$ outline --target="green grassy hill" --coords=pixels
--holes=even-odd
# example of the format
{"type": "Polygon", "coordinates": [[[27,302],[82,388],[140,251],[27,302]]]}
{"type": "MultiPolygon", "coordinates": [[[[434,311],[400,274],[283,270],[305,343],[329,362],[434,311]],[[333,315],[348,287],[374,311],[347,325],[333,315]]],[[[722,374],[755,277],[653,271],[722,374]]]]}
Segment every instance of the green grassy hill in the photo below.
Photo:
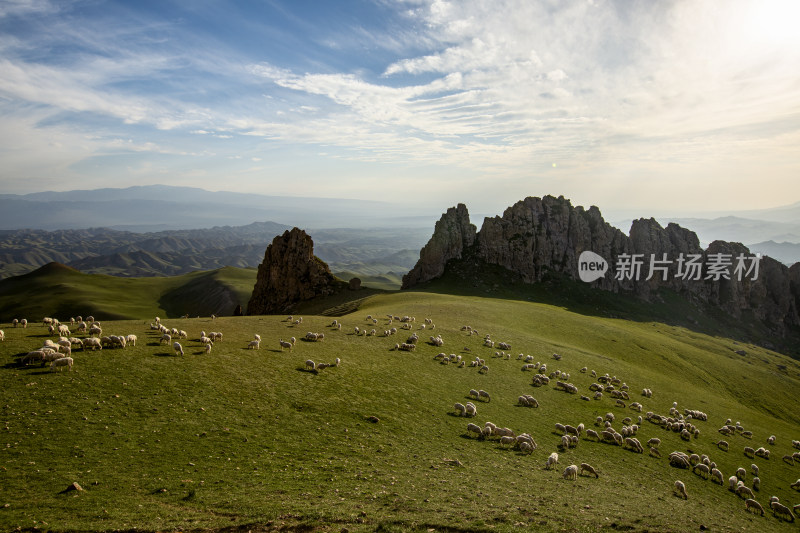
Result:
{"type": "Polygon", "coordinates": [[[166,325],[188,331],[184,357],[176,356],[142,320],[103,321],[104,334],[137,334],[137,346],[92,353],[75,351],[72,373],[19,365],[21,355],[42,344],[47,331],[38,323],[24,330],[3,324],[7,339],[0,344],[0,451],[0,529],[64,531],[272,531],[433,531],[598,531],[794,531],[797,526],[766,513],[765,518],[745,511],[742,498],[690,471],[671,467],[666,456],[674,450],[708,455],[727,478],[744,466],[751,487],[750,463],[760,467],[761,489],[755,496],[765,507],[773,494],[786,504],[800,503],[800,493],[789,486],[800,476],[800,467],[782,461],[800,435],[800,365],[789,357],[752,345],[656,321],[633,321],[575,312],[566,305],[543,304],[487,293],[483,296],[406,292],[376,295],[361,301],[358,309],[340,318],[342,330],[331,328],[332,317],[306,316],[298,327],[280,316],[180,319],[165,320],[166,325]],[[661,459],[583,437],[577,447],[563,452],[556,470],[544,469],[547,456],[558,449],[556,422],[595,429],[595,417],[614,412],[618,432],[626,415],[635,420],[639,412],[616,406],[608,393],[599,400],[582,401],[595,379],[581,367],[619,377],[646,411],[667,415],[672,405],[708,413],[708,421],[695,421],[701,435],[689,441],[644,420],[637,439],[661,438],[661,459]],[[539,446],[530,456],[500,445],[495,438],[479,439],[466,433],[467,424],[488,422],[531,434],[539,446]],[[568,371],[579,395],[531,385],[532,372],[522,372],[518,353],[529,354],[552,370],[568,371]],[[414,353],[392,350],[409,332],[383,337],[388,315],[412,315],[421,338],[414,353]],[[730,436],[727,453],[715,446],[727,417],[740,422],[754,437],[730,436]],[[484,358],[489,372],[433,360],[440,350],[466,359],[484,358]],[[597,468],[600,478],[561,479],[565,466],[585,462],[597,468]],[[292,351],[278,349],[278,339],[301,338],[309,331],[326,333],[323,342],[298,341],[292,351]],[[483,346],[483,335],[512,344],[511,360],[495,356],[495,349],[483,346]],[[225,333],[208,355],[197,340],[201,330],[225,333]],[[477,404],[477,418],[455,417],[454,402],[477,404]],[[342,364],[313,373],[305,369],[305,361],[332,362],[338,357],[342,364]],[[745,457],[744,446],[770,448],[771,459],[745,457]],[[537,409],[516,406],[519,394],[533,394],[541,405],[537,409]],[[491,402],[471,401],[467,393],[474,388],[490,392],[491,402]],[[673,494],[675,479],[687,484],[688,501],[673,494]],[[431,332],[443,335],[443,349],[426,343],[431,332]],[[355,336],[354,327],[378,329],[379,336],[355,336]],[[263,338],[260,350],[245,349],[255,333],[263,338]],[[420,329],[425,317],[432,318],[436,330],[420,329]],[[481,334],[470,336],[460,330],[468,324],[481,334]],[[64,491],[75,481],[84,491],[64,491]],[[651,399],[639,394],[646,387],[654,391],[651,399]]]}
{"type": "Polygon", "coordinates": [[[0,320],[8,322],[13,318],[25,318],[39,320],[46,315],[63,318],[92,315],[99,320],[127,319],[160,316],[164,317],[189,316],[231,315],[237,304],[246,307],[255,283],[256,270],[227,267],[211,271],[202,271],[171,277],[126,278],[97,274],[86,274],[57,263],[51,263],[28,274],[0,280],[0,320]]]}

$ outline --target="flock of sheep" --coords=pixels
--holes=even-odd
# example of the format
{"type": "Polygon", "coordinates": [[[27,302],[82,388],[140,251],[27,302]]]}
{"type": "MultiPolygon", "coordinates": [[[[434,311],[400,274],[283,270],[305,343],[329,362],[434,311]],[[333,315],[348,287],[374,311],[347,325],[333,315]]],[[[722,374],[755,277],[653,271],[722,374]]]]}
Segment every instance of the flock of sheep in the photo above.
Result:
{"type": "MultiPolygon", "coordinates": [[[[661,458],[659,437],[651,437],[645,447],[637,436],[645,421],[665,431],[676,433],[686,442],[698,439],[701,432],[698,422],[707,422],[708,416],[700,410],[686,409],[679,411],[676,401],[665,415],[649,411],[642,415],[643,405],[638,401],[630,402],[632,391],[623,380],[607,373],[602,375],[583,366],[578,373],[590,374],[593,382],[586,387],[587,395],[578,394],[582,390],[570,380],[571,374],[563,369],[549,370],[547,362],[537,361],[531,356],[520,353],[516,359],[523,361],[522,371],[533,371],[532,387],[549,387],[579,396],[583,401],[601,401],[606,394],[614,407],[631,410],[631,415],[623,418],[615,428],[617,416],[611,412],[594,420],[595,430],[582,423],[575,425],[556,423],[554,432],[560,437],[543,468],[550,470],[559,463],[559,454],[569,453],[583,441],[609,444],[641,455],[647,450],[652,457],[661,458]]],[[[46,339],[41,347],[32,350],[22,357],[21,363],[25,365],[50,363],[50,370],[73,369],[72,351],[136,346],[136,334],[103,336],[102,326],[92,316],[71,318],[68,325],[48,317],[41,322],[57,340],[46,339]],[[74,337],[71,329],[89,336],[74,337]]],[[[511,446],[523,454],[532,454],[539,447],[529,432],[517,433],[511,429],[487,422],[482,426],[469,422],[466,428],[467,434],[486,441],[493,438],[503,447],[511,446]]],[[[721,486],[725,485],[725,478],[715,462],[707,455],[675,451],[668,455],[669,465],[677,469],[684,469],[721,486]]],[[[752,475],[749,487],[744,466],[728,479],[727,489],[744,499],[746,510],[764,514],[764,507],[756,500],[761,484],[758,465],[754,463],[749,466],[752,475]]],[[[160,333],[160,344],[171,344],[176,355],[183,356],[185,351],[178,339],[189,339],[186,331],[166,327],[157,316],[149,328],[160,333]]],[[[481,375],[489,371],[485,359],[477,355],[470,363],[460,354],[439,352],[433,360],[457,368],[476,367],[481,375]]],[[[416,320],[413,316],[385,316],[384,337],[395,336],[399,329],[391,324],[398,321],[402,330],[414,330],[416,320]]],[[[413,352],[419,343],[419,330],[436,328],[432,320],[427,317],[404,342],[394,344],[393,350],[413,352]]],[[[599,478],[599,470],[587,463],[567,465],[562,474],[564,479],[575,480],[582,474],[599,478]]],[[[483,339],[483,346],[495,352],[488,357],[511,360],[511,343],[493,341],[488,333],[483,339]]],[[[753,434],[737,422],[729,420],[717,431],[727,438],[753,439],[753,434]]],[[[786,506],[773,495],[769,500],[769,507],[775,515],[793,521],[800,505],[786,506]]],[[[201,331],[198,341],[209,354],[214,344],[222,341],[223,333],[201,331]]],[[[367,315],[368,327],[354,327],[355,336],[377,337],[378,318],[367,315]]],[[[475,402],[454,403],[455,416],[475,418],[478,410],[475,402]]],[[[743,446],[745,457],[769,460],[771,451],[765,447],[743,446]]],[[[332,363],[315,363],[311,358],[305,361],[304,369],[315,372],[342,364],[338,356],[332,363]]],[[[489,403],[493,399],[486,390],[475,388],[466,394],[472,401],[489,403]]],[[[516,397],[516,406],[539,408],[541,403],[532,395],[523,394],[516,397]]],[[[686,483],[676,479],[673,490],[680,498],[689,499],[686,483]]],[[[301,339],[312,343],[325,341],[325,334],[309,331],[301,339]]],[[[296,348],[297,339],[278,339],[279,350],[296,348]]],[[[429,337],[428,345],[441,348],[446,343],[440,333],[429,337]]],[[[800,461],[800,452],[783,455],[783,462],[791,466],[800,461]]],[[[246,349],[260,349],[261,337],[256,333],[253,339],[246,342],[246,349]]],[[[291,327],[301,326],[303,318],[290,316],[284,320],[291,327]]],[[[725,439],[715,443],[719,450],[728,453],[731,447],[725,439]]],[[[479,334],[475,328],[465,325],[460,330],[470,336],[479,334]]],[[[653,397],[652,389],[644,388],[641,393],[643,401],[653,397]]],[[[342,323],[337,318],[328,327],[341,332],[342,323]]],[[[27,321],[14,319],[11,326],[27,328],[27,321]]],[[[778,438],[772,435],[765,441],[768,446],[778,445],[778,438]]],[[[551,363],[561,363],[562,355],[553,354],[551,363]]],[[[790,487],[800,491],[800,478],[790,487]]],[[[800,441],[792,441],[792,446],[800,451],[800,441]]],[[[0,329],[0,341],[5,340],[5,333],[0,329]]],[[[462,351],[471,351],[467,346],[462,351]]]]}

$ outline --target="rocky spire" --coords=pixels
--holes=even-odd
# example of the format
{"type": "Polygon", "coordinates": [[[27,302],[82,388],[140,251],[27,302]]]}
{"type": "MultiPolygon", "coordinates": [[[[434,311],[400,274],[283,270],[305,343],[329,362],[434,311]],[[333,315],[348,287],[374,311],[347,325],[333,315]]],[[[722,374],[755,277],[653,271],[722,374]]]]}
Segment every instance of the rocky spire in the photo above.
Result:
{"type": "Polygon", "coordinates": [[[291,313],[297,303],[319,296],[333,293],[338,282],[326,264],[314,255],[312,238],[296,227],[280,236],[276,236],[266,250],[263,262],[259,265],[256,283],[246,311],[248,315],[291,313]]]}
{"type": "Polygon", "coordinates": [[[455,207],[451,207],[447,210],[436,224],[432,237],[420,252],[420,258],[414,268],[403,277],[402,289],[406,289],[438,277],[444,273],[446,263],[451,259],[460,258],[463,250],[474,244],[476,235],[476,227],[470,223],[468,210],[464,204],[459,204],[455,207]]]}

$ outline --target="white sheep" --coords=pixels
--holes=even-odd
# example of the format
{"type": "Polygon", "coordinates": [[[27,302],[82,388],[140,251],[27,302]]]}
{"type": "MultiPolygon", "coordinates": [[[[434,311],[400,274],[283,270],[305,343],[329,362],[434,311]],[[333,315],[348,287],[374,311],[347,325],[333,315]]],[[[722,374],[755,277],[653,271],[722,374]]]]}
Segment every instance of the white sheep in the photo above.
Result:
{"type": "Polygon", "coordinates": [[[260,341],[258,340],[253,340],[248,343],[248,349],[256,349],[256,350],[260,349],[260,341]]]}
{"type": "Polygon", "coordinates": [[[490,397],[489,393],[483,390],[479,390],[478,393],[479,398],[485,398],[487,402],[490,402],[490,397]]]}
{"type": "Polygon", "coordinates": [[[599,475],[594,467],[587,463],[581,463],[580,468],[580,474],[583,474],[584,471],[591,475],[592,474],[594,474],[599,479],[599,475]]]}
{"type": "Polygon", "coordinates": [[[745,510],[747,511],[751,509],[755,509],[756,511],[760,511],[762,517],[764,514],[764,510],[760,503],[753,499],[749,498],[745,500],[745,510]]]}
{"type": "Polygon", "coordinates": [[[477,416],[477,410],[475,405],[470,402],[467,402],[465,406],[465,416],[469,417],[473,417],[477,416]]]}
{"type": "Polygon", "coordinates": [[[685,485],[682,481],[678,480],[676,482],[675,480],[674,488],[675,492],[681,495],[686,499],[688,500],[688,494],[685,485]]]}
{"type": "Polygon", "coordinates": [[[460,403],[455,403],[454,408],[458,413],[458,416],[465,416],[466,409],[464,405],[460,403]]]}
{"type": "Polygon", "coordinates": [[[563,479],[568,479],[577,480],[578,476],[578,466],[573,464],[567,467],[564,471],[562,475],[563,479]]]}
{"type": "Polygon", "coordinates": [[[790,518],[790,521],[794,522],[795,517],[791,510],[787,507],[777,501],[770,502],[770,506],[772,509],[774,515],[779,514],[785,515],[790,518]]]}
{"type": "Polygon", "coordinates": [[[160,340],[160,344],[168,344],[170,343],[172,338],[170,334],[166,333],[164,333],[161,338],[160,340]]]}
{"type": "Polygon", "coordinates": [[[316,366],[314,362],[315,361],[308,359],[310,360],[306,360],[305,365],[306,369],[309,369],[313,371],[316,370],[316,366]]]}
{"type": "Polygon", "coordinates": [[[557,463],[558,465],[558,460],[559,458],[558,453],[554,452],[552,453],[551,453],[547,460],[545,467],[547,469],[552,469],[557,463]]]}
{"type": "Polygon", "coordinates": [[[126,340],[127,344],[129,344],[135,347],[137,339],[137,336],[133,334],[129,334],[128,336],[127,334],[126,340]]]}
{"type": "Polygon", "coordinates": [[[65,366],[67,367],[70,372],[73,365],[73,358],[69,357],[63,357],[52,361],[50,367],[51,371],[57,368],[60,369],[65,366]]]}
{"type": "Polygon", "coordinates": [[[174,342],[173,345],[172,345],[176,355],[181,355],[181,356],[185,355],[184,352],[182,345],[178,342],[174,342]]]}
{"type": "Polygon", "coordinates": [[[755,498],[754,492],[741,481],[738,481],[736,492],[738,496],[744,495],[750,498],[755,498]]]}
{"type": "Polygon", "coordinates": [[[757,477],[754,477],[752,481],[753,487],[752,487],[754,491],[760,491],[760,478],[756,476],[757,477]]]}
{"type": "Polygon", "coordinates": [[[206,354],[210,354],[212,349],[213,343],[209,343],[205,345],[205,349],[204,350],[206,354]]]}
{"type": "Polygon", "coordinates": [[[476,433],[478,437],[484,437],[483,432],[481,428],[475,424],[470,422],[467,426],[467,432],[470,433],[476,433]]]}
{"type": "Polygon", "coordinates": [[[716,481],[717,482],[721,485],[725,484],[724,483],[724,479],[723,475],[720,470],[716,468],[712,468],[711,470],[711,474],[712,482],[716,481]]]}

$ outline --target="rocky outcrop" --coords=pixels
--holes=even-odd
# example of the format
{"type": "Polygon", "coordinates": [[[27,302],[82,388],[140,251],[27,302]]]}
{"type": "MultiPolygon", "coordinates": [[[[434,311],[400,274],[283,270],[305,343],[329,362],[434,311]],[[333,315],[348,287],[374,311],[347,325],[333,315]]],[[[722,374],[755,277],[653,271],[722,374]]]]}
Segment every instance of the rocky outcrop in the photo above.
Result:
{"type": "Polygon", "coordinates": [[[433,235],[429,241],[421,250],[419,260],[413,269],[403,276],[402,288],[409,288],[421,283],[442,276],[446,263],[452,259],[460,258],[463,250],[472,246],[475,242],[476,228],[470,221],[467,209],[464,204],[459,204],[455,207],[449,208],[436,224],[433,235]]]}
{"type": "Polygon", "coordinates": [[[735,273],[737,255],[750,256],[749,250],[741,244],[716,241],[703,251],[696,233],[672,223],[663,228],[654,218],[634,220],[629,236],[605,222],[598,208],[573,207],[565,197],[546,196],[541,198],[528,197],[508,208],[501,217],[486,218],[480,231],[475,234],[464,205],[449,209],[437,224],[433,237],[422,251],[417,266],[404,278],[403,289],[436,278],[444,272],[447,262],[469,251],[470,256],[491,265],[499,265],[521,276],[523,281],[535,284],[551,272],[579,280],[578,259],[583,251],[592,251],[608,261],[608,273],[591,283],[594,287],[614,291],[628,291],[648,300],[656,298],[662,289],[672,290],[693,301],[715,305],[734,317],[754,317],[770,325],[778,333],[789,325],[800,326],[800,263],[789,268],[768,257],[760,259],[758,275],[751,271],[740,276],[735,273]],[[731,263],[727,276],[709,276],[708,265],[717,254],[724,254],[731,263]],[[627,276],[616,275],[632,257],[640,264],[638,272],[627,276]],[[696,276],[680,275],[687,272],[687,262],[691,257],[701,267],[696,276]]]}
{"type": "Polygon", "coordinates": [[[331,294],[336,290],[339,282],[332,274],[327,264],[314,256],[312,238],[296,227],[275,238],[266,250],[263,262],[259,265],[256,283],[250,300],[247,307],[247,315],[280,314],[292,312],[297,303],[310,299],[331,294]]]}

